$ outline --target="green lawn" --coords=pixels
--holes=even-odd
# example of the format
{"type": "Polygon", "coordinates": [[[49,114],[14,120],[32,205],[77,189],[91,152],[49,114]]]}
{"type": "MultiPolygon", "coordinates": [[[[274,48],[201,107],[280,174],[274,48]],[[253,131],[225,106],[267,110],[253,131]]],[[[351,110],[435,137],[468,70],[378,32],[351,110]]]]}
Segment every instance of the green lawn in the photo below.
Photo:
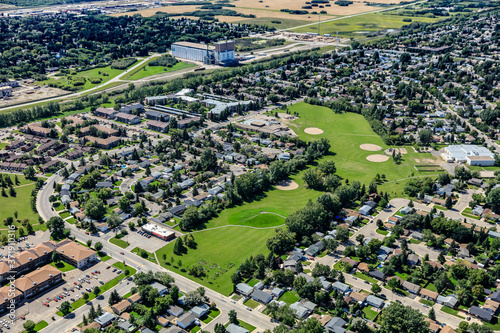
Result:
{"type": "MultiPolygon", "coordinates": [[[[17,210],[18,214],[17,219],[21,221],[27,218],[32,225],[37,224],[38,222],[38,214],[34,213],[31,208],[30,204],[31,200],[31,193],[35,188],[35,184],[21,187],[15,188],[16,196],[12,198],[9,194],[9,190],[6,188],[6,193],[7,197],[1,196],[0,213],[0,217],[2,220],[8,217],[15,217],[15,213],[17,210]]],[[[20,227],[21,223],[16,221],[13,224],[20,227]]],[[[23,176],[19,176],[20,181],[25,178],[23,176]]],[[[1,229],[7,228],[2,224],[0,227],[1,229]]],[[[13,182],[14,180],[13,176],[12,178],[13,182]]]]}
{"type": "Polygon", "coordinates": [[[422,298],[420,301],[420,303],[425,304],[432,307],[434,304],[435,303],[429,300],[425,299],[422,298]]]}
{"type": "MultiPolygon", "coordinates": [[[[48,324],[46,321],[41,321],[37,323],[36,323],[33,331],[31,332],[38,332],[49,325],[48,324]]],[[[21,333],[29,333],[26,330],[21,333]]]]}
{"type": "Polygon", "coordinates": [[[256,301],[252,299],[248,299],[244,304],[245,305],[253,309],[254,309],[260,305],[261,304],[256,301]]]}
{"type": "MultiPolygon", "coordinates": [[[[389,15],[381,13],[371,13],[328,22],[321,23],[320,32],[322,34],[331,34],[333,37],[338,32],[339,36],[346,37],[364,37],[366,34],[359,32],[373,32],[388,29],[396,29],[400,28],[404,25],[410,24],[410,22],[403,22],[403,19],[411,18],[413,22],[434,22],[440,19],[421,17],[413,17],[393,15],[389,15]]],[[[313,31],[317,33],[318,29],[317,25],[313,25],[291,30],[294,32],[300,32],[304,33],[313,31]]]]}
{"type": "Polygon", "coordinates": [[[116,245],[124,249],[128,247],[130,244],[127,242],[123,240],[114,237],[109,240],[110,242],[111,243],[116,245]]]}
{"type": "Polygon", "coordinates": [[[359,278],[369,282],[373,284],[377,284],[378,282],[377,280],[365,274],[358,271],[353,275],[359,278]]]}
{"type": "Polygon", "coordinates": [[[223,210],[218,217],[211,220],[206,224],[206,228],[211,228],[226,225],[245,225],[259,228],[276,226],[284,224],[284,218],[277,215],[287,216],[295,211],[304,207],[309,200],[314,200],[322,194],[321,192],[304,188],[302,177],[302,172],[290,177],[299,184],[299,188],[289,191],[284,191],[276,189],[271,190],[264,193],[250,202],[231,208],[223,210]],[[266,214],[260,212],[268,212],[276,214],[266,214]]]}
{"type": "Polygon", "coordinates": [[[443,306],[441,309],[441,311],[446,312],[444,313],[450,314],[457,317],[464,319],[465,319],[464,317],[458,314],[458,310],[452,309],[446,306],[443,306]]]}
{"type": "Polygon", "coordinates": [[[330,141],[333,154],[322,158],[318,161],[331,160],[336,163],[337,174],[343,178],[359,181],[368,185],[378,172],[379,175],[385,174],[387,181],[377,187],[379,191],[388,191],[391,196],[400,196],[404,187],[406,180],[401,180],[409,177],[423,175],[414,169],[415,159],[434,159],[430,153],[415,153],[411,147],[406,147],[407,154],[403,154],[403,161],[398,166],[390,159],[385,162],[377,163],[366,160],[367,156],[374,154],[383,154],[383,152],[373,152],[362,150],[359,145],[366,143],[378,145],[384,150],[389,148],[373,130],[362,115],[352,113],[336,114],[329,108],[311,105],[301,102],[288,107],[291,114],[297,112],[301,117],[290,124],[301,140],[309,141],[327,137],[330,141]],[[309,127],[317,127],[323,130],[324,134],[316,135],[306,134],[303,130],[309,127]]]}
{"type": "Polygon", "coordinates": [[[411,238],[410,241],[410,243],[414,244],[418,244],[422,243],[422,241],[411,238]]]}
{"type": "Polygon", "coordinates": [[[362,310],[365,315],[365,318],[369,320],[374,321],[375,318],[378,314],[379,313],[373,310],[372,310],[371,306],[366,306],[368,307],[363,308],[363,310],[362,310]]]}
{"type": "Polygon", "coordinates": [[[157,251],[156,254],[158,258],[162,258],[165,252],[168,262],[172,256],[175,261],[173,266],[168,266],[161,259],[161,264],[165,267],[228,296],[233,290],[233,285],[231,281],[231,275],[236,272],[242,262],[252,255],[253,256],[261,253],[267,256],[268,250],[264,242],[275,233],[274,229],[262,229],[264,230],[238,227],[229,227],[213,230],[209,230],[193,233],[197,245],[197,249],[188,249],[188,253],[180,256],[173,254],[174,241],[170,243],[157,251]],[[197,278],[188,275],[186,271],[182,271],[195,264],[199,264],[203,266],[207,275],[201,278],[197,278]],[[177,266],[180,259],[182,263],[182,267],[177,266]]]}
{"type": "Polygon", "coordinates": [[[279,301],[283,301],[284,302],[288,305],[290,305],[300,300],[300,296],[296,293],[298,292],[291,290],[293,291],[286,291],[279,299],[279,301]]]}
{"type": "Polygon", "coordinates": [[[66,263],[67,262],[61,261],[57,263],[50,263],[50,265],[58,269],[63,272],[71,271],[71,270],[75,269],[75,267],[66,263]]]}
{"type": "Polygon", "coordinates": [[[376,231],[377,233],[382,235],[386,235],[390,232],[388,231],[383,229],[377,228],[376,231]]]}
{"type": "Polygon", "coordinates": [[[62,217],[60,218],[63,218],[64,219],[70,216],[71,215],[68,211],[64,211],[64,212],[58,214],[62,217]]]}
{"type": "Polygon", "coordinates": [[[424,288],[429,290],[431,291],[436,292],[437,292],[437,289],[434,284],[430,283],[424,288]]]}
{"type": "MultiPolygon", "coordinates": [[[[154,254],[146,251],[146,252],[148,255],[148,257],[144,259],[146,259],[156,264],[157,264],[156,258],[155,258],[154,254]]],[[[141,249],[137,247],[131,251],[131,252],[139,256],[140,256],[140,251],[141,249]]]]}
{"type": "MultiPolygon", "coordinates": [[[[5,178],[8,177],[10,177],[12,181],[13,185],[14,189],[15,188],[18,186],[20,186],[28,184],[33,184],[37,181],[27,179],[22,175],[17,175],[18,179],[18,183],[15,182],[15,175],[11,174],[4,173],[0,173],[1,176],[5,178]]],[[[1,146],[1,144],[0,143],[0,149],[1,149],[5,148],[1,146]]],[[[6,142],[5,145],[7,145],[6,142]]]]}
{"type": "Polygon", "coordinates": [[[134,71],[131,75],[126,78],[129,80],[138,80],[149,76],[176,71],[196,66],[196,65],[188,63],[183,62],[179,62],[171,67],[155,66],[151,66],[147,65],[139,69],[134,71]]]}
{"type": "Polygon", "coordinates": [[[250,325],[250,324],[245,322],[241,320],[238,320],[238,325],[246,329],[250,332],[252,332],[257,328],[254,326],[250,325]]]}

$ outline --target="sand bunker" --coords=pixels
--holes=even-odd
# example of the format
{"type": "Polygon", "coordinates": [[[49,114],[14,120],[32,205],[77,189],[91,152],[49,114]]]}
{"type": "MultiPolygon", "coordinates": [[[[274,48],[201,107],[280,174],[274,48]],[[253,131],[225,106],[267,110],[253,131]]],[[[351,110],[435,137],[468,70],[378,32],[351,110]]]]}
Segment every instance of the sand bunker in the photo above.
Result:
{"type": "Polygon", "coordinates": [[[360,147],[362,150],[369,151],[378,151],[382,150],[382,147],[379,146],[374,144],[364,144],[360,145],[360,147]]]}
{"type": "Polygon", "coordinates": [[[323,133],[323,130],[320,129],[315,127],[311,127],[304,129],[304,132],[308,134],[314,135],[318,135],[323,133]]]}
{"type": "Polygon", "coordinates": [[[276,188],[280,190],[293,190],[298,188],[299,186],[295,181],[291,180],[285,180],[277,183],[276,188]]]}
{"type": "Polygon", "coordinates": [[[384,162],[388,160],[389,160],[389,156],[378,154],[373,154],[375,155],[370,155],[366,157],[367,160],[371,162],[384,162]]]}

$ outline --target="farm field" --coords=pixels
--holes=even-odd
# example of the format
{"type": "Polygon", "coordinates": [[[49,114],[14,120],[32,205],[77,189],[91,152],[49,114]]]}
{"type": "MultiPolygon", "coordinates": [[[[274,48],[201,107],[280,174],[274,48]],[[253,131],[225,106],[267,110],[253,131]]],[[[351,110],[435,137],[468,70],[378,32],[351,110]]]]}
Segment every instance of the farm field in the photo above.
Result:
{"type": "Polygon", "coordinates": [[[223,294],[228,295],[233,292],[233,287],[230,276],[236,272],[240,264],[250,256],[254,256],[261,253],[267,255],[268,251],[265,240],[271,237],[275,232],[274,228],[266,229],[255,229],[233,226],[212,230],[206,230],[193,233],[197,245],[197,249],[188,249],[186,254],[178,256],[173,253],[174,241],[155,252],[159,260],[161,265],[166,268],[191,279],[223,294]],[[186,270],[191,266],[199,263],[205,270],[206,276],[198,278],[189,275],[186,270]],[[166,265],[162,255],[165,254],[167,263],[173,257],[174,261],[173,265],[166,265]],[[178,265],[180,259],[182,266],[178,265]]]}
{"type": "Polygon", "coordinates": [[[405,183],[404,179],[413,176],[422,176],[433,175],[433,173],[427,172],[418,173],[413,166],[419,161],[433,161],[431,153],[415,153],[411,147],[407,147],[407,154],[404,154],[401,164],[397,165],[390,159],[384,162],[371,162],[366,159],[367,156],[375,154],[383,154],[383,151],[374,152],[360,149],[360,144],[374,144],[380,146],[383,150],[390,148],[383,141],[372,129],[362,115],[353,113],[335,114],[330,108],[310,105],[302,102],[289,107],[290,113],[298,112],[300,118],[290,123],[291,128],[295,131],[300,138],[307,141],[316,140],[320,138],[328,138],[331,143],[331,150],[333,154],[322,158],[319,163],[323,160],[331,160],[336,163],[337,173],[340,177],[359,181],[368,185],[378,173],[386,175],[387,182],[378,186],[379,190],[388,191],[393,195],[401,195],[405,183]],[[317,127],[323,130],[323,134],[316,135],[306,134],[304,129],[310,127],[317,127]]]}
{"type": "Polygon", "coordinates": [[[132,80],[137,80],[154,75],[171,72],[193,67],[196,65],[188,63],[183,62],[179,62],[171,67],[155,66],[151,66],[147,65],[140,68],[130,75],[125,79],[132,80]]]}
{"type": "MultiPolygon", "coordinates": [[[[334,35],[338,32],[341,37],[361,37],[366,33],[389,29],[398,29],[405,25],[412,23],[410,22],[404,22],[403,19],[410,19],[414,22],[434,22],[439,20],[438,18],[418,17],[413,17],[394,15],[389,15],[381,13],[366,13],[368,14],[334,20],[329,22],[321,23],[320,30],[320,34],[330,34],[334,35]]],[[[316,32],[318,29],[317,25],[311,25],[311,26],[294,29],[291,31],[301,33],[313,31],[316,32]]]]}
{"type": "MultiPolygon", "coordinates": [[[[223,7],[223,9],[233,10],[239,13],[247,15],[254,15],[254,18],[248,18],[237,16],[228,16],[220,15],[215,17],[221,22],[255,24],[273,26],[281,29],[294,27],[313,22],[317,22],[319,18],[325,20],[333,18],[369,12],[378,10],[388,7],[370,6],[363,2],[355,2],[347,6],[340,6],[331,2],[327,5],[326,3],[307,9],[301,8],[308,5],[305,0],[296,0],[292,1],[282,0],[239,0],[230,3],[236,7],[223,7]],[[299,15],[281,11],[281,9],[300,10],[305,10],[309,12],[308,14],[299,15]],[[281,23],[276,23],[271,21],[281,21],[281,23]],[[320,17],[318,15],[319,12],[323,12],[320,17]]],[[[199,5],[189,5],[185,6],[168,6],[156,8],[152,8],[128,13],[119,13],[109,14],[113,16],[134,15],[139,14],[145,17],[149,17],[161,13],[181,14],[201,10],[199,5]]],[[[399,0],[395,1],[391,0],[380,0],[379,3],[386,4],[400,4],[399,0]]],[[[198,19],[198,17],[187,16],[173,16],[174,19],[184,17],[182,18],[198,19]]],[[[204,11],[211,11],[207,9],[204,11]]],[[[313,26],[309,30],[305,28],[308,32],[313,26]]]]}

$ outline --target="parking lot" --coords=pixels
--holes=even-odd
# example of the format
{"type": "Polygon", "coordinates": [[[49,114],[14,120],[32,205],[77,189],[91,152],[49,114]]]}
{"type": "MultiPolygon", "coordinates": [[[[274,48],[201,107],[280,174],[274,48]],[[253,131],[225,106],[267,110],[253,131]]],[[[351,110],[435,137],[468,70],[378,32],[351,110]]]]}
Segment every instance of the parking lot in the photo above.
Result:
{"type": "MultiPolygon", "coordinates": [[[[136,229],[138,230],[135,232],[130,231],[128,235],[123,239],[128,241],[130,245],[129,249],[131,250],[138,247],[152,253],[164,246],[169,243],[168,242],[158,238],[154,236],[143,233],[140,229],[136,229]]],[[[172,231],[176,231],[172,229],[172,231]]]]}
{"type": "MultiPolygon", "coordinates": [[[[63,282],[54,287],[36,295],[35,297],[25,301],[24,304],[16,309],[15,317],[15,321],[8,330],[4,325],[1,329],[5,332],[19,332],[23,331],[22,324],[25,322],[22,316],[27,320],[32,320],[36,322],[43,320],[48,322],[53,320],[50,317],[55,316],[61,303],[65,301],[73,302],[81,298],[83,294],[91,292],[95,286],[101,286],[122,273],[111,264],[117,261],[111,259],[106,262],[100,262],[84,270],[76,269],[63,273],[63,282]]],[[[9,318],[9,313],[5,312],[0,317],[0,325],[3,320],[11,322],[13,318],[9,318]]]]}
{"type": "MultiPolygon", "coordinates": [[[[15,254],[35,246],[45,241],[50,241],[50,234],[38,231],[34,235],[26,236],[19,239],[19,241],[14,244],[14,247],[17,252],[13,254],[15,254]]],[[[8,246],[2,246],[0,249],[0,260],[9,254],[8,246]]]]}

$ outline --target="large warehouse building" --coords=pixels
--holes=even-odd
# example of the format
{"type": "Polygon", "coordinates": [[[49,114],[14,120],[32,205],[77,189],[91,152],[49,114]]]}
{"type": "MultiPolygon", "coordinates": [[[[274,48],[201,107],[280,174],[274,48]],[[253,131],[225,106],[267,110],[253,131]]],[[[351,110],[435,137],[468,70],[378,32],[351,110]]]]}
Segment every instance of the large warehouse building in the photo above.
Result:
{"type": "Polygon", "coordinates": [[[442,154],[443,159],[449,162],[467,163],[472,166],[474,165],[483,166],[494,166],[495,162],[494,154],[484,147],[475,145],[451,145],[443,149],[445,150],[442,154]]]}
{"type": "Polygon", "coordinates": [[[213,46],[205,44],[199,44],[188,42],[177,42],[171,45],[172,54],[174,57],[183,59],[196,61],[208,64],[229,65],[235,62],[235,51],[234,41],[223,41],[217,43],[213,46]]]}

